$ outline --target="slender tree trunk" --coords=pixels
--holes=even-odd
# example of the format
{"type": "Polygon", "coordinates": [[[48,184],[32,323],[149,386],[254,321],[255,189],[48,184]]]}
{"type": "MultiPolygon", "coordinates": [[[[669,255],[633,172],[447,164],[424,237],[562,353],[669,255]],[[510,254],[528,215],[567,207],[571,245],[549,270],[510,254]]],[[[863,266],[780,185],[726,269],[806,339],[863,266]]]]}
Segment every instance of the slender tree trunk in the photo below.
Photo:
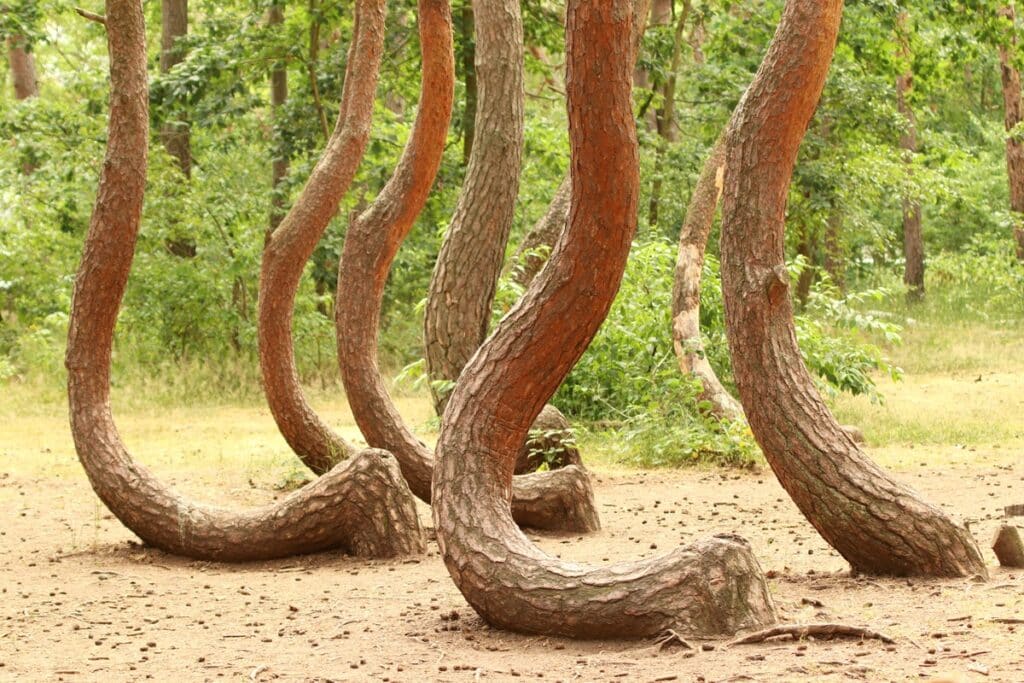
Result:
{"type": "MultiPolygon", "coordinates": [[[[922,229],[922,208],[919,200],[907,193],[902,200],[902,217],[905,266],[904,282],[908,289],[908,297],[912,302],[923,298],[925,291],[924,247],[922,229]]],[[[905,11],[900,13],[897,20],[897,28],[899,47],[899,55],[906,63],[906,71],[898,77],[896,86],[899,111],[905,119],[905,127],[899,138],[908,177],[913,176],[913,161],[917,151],[917,130],[916,117],[908,99],[913,86],[913,74],[910,60],[912,56],[909,39],[909,15],[905,11]]],[[[1020,99],[1018,78],[1018,101],[1020,99]]],[[[1024,174],[1020,180],[1024,184],[1024,174]]]]}
{"type": "Polygon", "coordinates": [[[721,383],[706,357],[700,330],[700,292],[706,248],[721,195],[725,168],[726,149],[723,134],[712,148],[699,177],[690,201],[681,231],[674,280],[672,305],[674,346],[681,371],[687,375],[691,374],[700,380],[703,390],[700,398],[711,403],[710,412],[720,418],[736,420],[743,418],[743,411],[738,401],[732,397],[721,383]]]}
{"type": "Polygon", "coordinates": [[[378,74],[383,51],[385,29],[383,0],[361,0],[357,6],[356,31],[347,62],[345,82],[337,124],[324,152],[297,201],[266,244],[261,267],[259,305],[259,353],[265,394],[272,414],[283,436],[302,461],[319,475],[327,472],[338,462],[353,455],[356,451],[322,421],[306,400],[299,382],[294,353],[292,326],[295,297],[306,265],[350,185],[369,140],[378,74]]]}
{"type": "Polygon", "coordinates": [[[652,227],[658,225],[659,208],[665,161],[668,145],[675,142],[677,138],[675,115],[675,99],[678,74],[681,65],[684,41],[684,34],[691,10],[691,2],[684,0],[682,10],[677,20],[674,34],[672,55],[667,79],[662,89],[663,103],[657,112],[657,128],[659,139],[656,151],[655,169],[649,205],[648,223],[652,227]]]}
{"type": "MultiPolygon", "coordinates": [[[[431,46],[431,52],[424,55],[424,97],[413,139],[391,181],[371,207],[349,226],[339,267],[336,318],[339,364],[353,414],[367,442],[393,451],[414,494],[429,503],[434,454],[412,434],[396,410],[384,384],[377,363],[378,326],[385,284],[393,259],[423,205],[441,159],[452,100],[445,106],[440,96],[446,92],[451,98],[451,26],[437,23],[448,6],[439,0],[423,0],[421,15],[422,47],[431,46]],[[443,56],[448,58],[447,82],[445,76],[443,56]],[[433,26],[424,18],[434,18],[433,26]]],[[[516,478],[514,507],[516,520],[522,525],[565,531],[590,531],[599,527],[589,479],[580,467],[570,467],[516,478]]],[[[491,31],[502,16],[502,6],[491,0],[476,12],[482,35],[491,31]]]]}
{"type": "Polygon", "coordinates": [[[801,309],[806,307],[816,276],[816,256],[818,244],[818,236],[814,233],[813,228],[805,223],[801,227],[800,237],[797,246],[797,254],[803,257],[805,265],[799,276],[797,284],[797,300],[801,309]]]}
{"type": "Polygon", "coordinates": [[[832,281],[841,292],[846,292],[846,255],[842,235],[844,217],[842,209],[833,201],[825,227],[824,254],[824,268],[832,281]]]}
{"type": "MultiPolygon", "coordinates": [[[[1024,111],[1022,111],[1021,78],[1019,71],[1013,62],[1013,56],[1016,50],[1017,40],[1014,32],[1007,45],[1001,46],[999,51],[1004,109],[1005,127],[1007,132],[1006,147],[1006,154],[1014,235],[1018,260],[1024,261],[1024,141],[1020,132],[1013,132],[1024,119],[1024,111]]],[[[1015,5],[1012,3],[1002,8],[1000,13],[1016,25],[1015,5]]]]}
{"type": "Polygon", "coordinates": [[[438,414],[442,414],[447,392],[436,390],[435,382],[456,380],[462,368],[486,336],[496,287],[503,263],[518,194],[524,127],[523,30],[519,4],[511,0],[493,8],[494,0],[484,0],[484,8],[474,1],[476,75],[480,89],[473,145],[462,190],[438,257],[429,290],[424,323],[427,366],[438,414]]]}
{"type": "Polygon", "coordinates": [[[106,156],[102,168],[98,193],[74,290],[66,360],[72,433],[79,457],[97,494],[116,517],[147,543],[168,552],[205,560],[234,561],[268,559],[341,547],[359,556],[385,557],[423,552],[425,544],[412,498],[393,458],[380,451],[366,451],[319,480],[273,505],[242,512],[196,504],[182,498],[133,461],[121,441],[109,407],[110,365],[114,328],[133,260],[145,188],[149,126],[146,38],[141,3],[136,0],[106,0],[106,25],[111,63],[111,103],[106,156]]]}
{"type": "Polygon", "coordinates": [[[720,635],[775,622],[774,607],[760,569],[747,544],[736,537],[715,537],[662,557],[597,568],[561,561],[542,552],[514,524],[508,508],[517,449],[543,406],[584,351],[607,314],[620,283],[636,227],[639,179],[636,131],[632,108],[632,51],[628,35],[632,21],[625,0],[598,3],[569,0],[567,27],[567,86],[573,183],[571,220],[547,267],[466,367],[450,401],[440,433],[433,511],[440,549],[453,580],[473,608],[492,626],[523,632],[582,638],[628,638],[654,635],[666,629],[702,636],[720,635]]]}
{"type": "Polygon", "coordinates": [[[795,337],[789,278],[784,261],[784,215],[793,169],[802,138],[817,105],[833,53],[842,13],[842,0],[788,0],[779,29],[763,63],[733,119],[728,138],[723,213],[722,268],[727,328],[734,371],[750,427],[781,484],[824,539],[849,561],[856,572],[906,576],[987,576],[986,564],[970,532],[878,468],[841,429],[819,395],[803,363],[795,337]]]}
{"type": "MultiPolygon", "coordinates": [[[[286,200],[282,186],[289,173],[290,161],[288,152],[278,140],[274,147],[274,157],[272,163],[272,191],[268,230],[266,234],[267,242],[284,217],[286,200]]],[[[275,120],[279,120],[288,97],[288,78],[287,61],[282,58],[271,70],[270,81],[270,97],[272,113],[275,120]]],[[[273,28],[280,27],[284,22],[283,2],[274,2],[269,9],[267,24],[273,28]]]]}
{"type": "Polygon", "coordinates": [[[12,36],[7,39],[8,55],[11,70],[15,96],[19,101],[38,96],[38,81],[35,64],[34,55],[30,51],[26,40],[21,36],[12,36]]]}
{"type": "MultiPolygon", "coordinates": [[[[516,282],[525,288],[530,284],[547,260],[547,256],[537,253],[545,247],[550,251],[566,228],[570,206],[571,192],[571,179],[568,171],[555,193],[546,212],[534,225],[524,238],[510,261],[510,265],[516,269],[512,275],[516,282]]],[[[634,34],[633,38],[634,60],[638,57],[640,51],[648,14],[650,9],[650,0],[634,0],[633,5],[634,34]]],[[[640,87],[639,77],[646,77],[646,71],[634,69],[634,87],[640,87]]]]}
{"type": "Polygon", "coordinates": [[[319,89],[318,70],[320,43],[321,14],[319,0],[309,0],[309,10],[310,18],[308,46],[307,69],[311,94],[320,125],[321,131],[325,139],[330,138],[330,129],[326,112],[319,89]]]}
{"type": "MultiPolygon", "coordinates": [[[[161,32],[160,73],[165,74],[184,59],[184,53],[180,45],[176,45],[177,40],[188,34],[188,0],[161,0],[162,27],[161,32]]],[[[176,159],[180,169],[186,177],[190,177],[192,162],[189,126],[186,120],[165,123],[161,130],[161,139],[168,152],[176,159]]]]}
{"type": "Polygon", "coordinates": [[[460,27],[462,38],[462,65],[465,93],[465,98],[462,123],[463,131],[463,165],[468,166],[472,155],[475,132],[478,96],[477,74],[475,63],[475,38],[473,6],[470,0],[463,0],[463,6],[460,13],[460,27]]]}

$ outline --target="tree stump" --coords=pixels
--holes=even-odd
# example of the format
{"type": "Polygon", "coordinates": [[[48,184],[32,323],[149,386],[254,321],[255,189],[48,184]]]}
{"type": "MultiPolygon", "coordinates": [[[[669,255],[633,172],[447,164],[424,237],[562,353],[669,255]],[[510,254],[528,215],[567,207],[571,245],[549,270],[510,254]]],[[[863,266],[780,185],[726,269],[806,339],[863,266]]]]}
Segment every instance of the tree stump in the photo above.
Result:
{"type": "Polygon", "coordinates": [[[999,529],[994,538],[992,547],[1002,567],[1024,568],[1024,543],[1017,527],[1009,524],[1003,524],[999,529]]]}
{"type": "Polygon", "coordinates": [[[518,452],[514,473],[518,475],[537,471],[542,465],[547,464],[551,471],[573,465],[583,466],[579,451],[574,442],[574,435],[568,420],[557,408],[548,403],[543,409],[531,428],[530,435],[518,452]]]}

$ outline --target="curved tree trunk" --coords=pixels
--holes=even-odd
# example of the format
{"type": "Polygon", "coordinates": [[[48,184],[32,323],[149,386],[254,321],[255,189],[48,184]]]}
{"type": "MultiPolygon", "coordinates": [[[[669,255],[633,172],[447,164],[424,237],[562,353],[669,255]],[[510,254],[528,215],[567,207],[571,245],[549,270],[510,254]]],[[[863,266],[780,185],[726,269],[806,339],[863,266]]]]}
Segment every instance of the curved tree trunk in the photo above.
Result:
{"type": "Polygon", "coordinates": [[[734,420],[743,419],[743,407],[729,393],[721,383],[706,357],[700,330],[700,292],[706,248],[721,195],[726,155],[724,134],[715,143],[703,167],[693,192],[681,230],[674,280],[672,303],[673,324],[672,331],[675,351],[682,373],[696,376],[702,384],[703,390],[700,398],[712,404],[710,412],[720,418],[734,420]]]}
{"type": "MultiPolygon", "coordinates": [[[[431,46],[430,63],[425,70],[424,93],[448,96],[447,107],[439,100],[435,113],[426,117],[425,99],[413,138],[422,149],[410,146],[391,181],[371,208],[349,226],[339,267],[336,318],[339,364],[354,417],[368,443],[393,451],[414,494],[429,503],[434,454],[410,432],[389,396],[378,367],[377,348],[380,310],[387,276],[396,253],[423,206],[439,166],[445,140],[453,90],[450,25],[438,22],[443,18],[448,21],[448,5],[440,0],[424,0],[421,16],[422,45],[431,46]]],[[[594,530],[599,526],[590,483],[583,469],[573,468],[518,478],[516,513],[522,523],[541,528],[578,531],[594,530]]]]}
{"type": "Polygon", "coordinates": [[[109,406],[109,375],[114,328],[133,259],[145,188],[149,123],[145,39],[142,5],[136,0],[107,0],[106,24],[111,64],[111,106],[107,149],[96,202],[74,290],[66,360],[72,434],[79,457],[94,489],[110,510],[146,543],[166,551],[200,559],[231,561],[267,559],[340,547],[358,555],[380,557],[422,552],[425,546],[413,499],[394,461],[387,452],[367,451],[275,505],[239,513],[183,500],[133,461],[120,440],[109,406]]]}
{"type": "Polygon", "coordinates": [[[609,309],[621,279],[636,226],[639,169],[631,93],[632,51],[628,38],[631,19],[626,0],[596,3],[570,0],[567,21],[568,97],[573,186],[570,224],[540,276],[466,367],[452,395],[441,430],[434,490],[434,518],[441,550],[453,579],[473,608],[491,625],[517,631],[585,638],[648,636],[668,628],[701,636],[721,635],[774,622],[775,610],[759,567],[746,543],[735,537],[715,537],[660,558],[595,569],[560,561],[541,552],[515,525],[508,511],[516,452],[537,415],[594,336],[609,309]]]}
{"type": "Polygon", "coordinates": [[[333,217],[356,172],[368,142],[384,38],[384,4],[382,0],[361,0],[357,5],[356,29],[348,58],[344,90],[337,124],[324,153],[294,206],[271,236],[264,250],[261,269],[259,303],[259,352],[264,388],[270,409],[282,434],[296,454],[318,475],[327,472],[338,462],[354,454],[355,450],[323,422],[307,402],[301,388],[295,363],[292,326],[295,297],[307,262],[333,217]]]}
{"type": "Polygon", "coordinates": [[[14,90],[16,99],[20,101],[38,96],[38,81],[35,64],[34,55],[28,50],[28,46],[24,37],[16,35],[7,38],[8,55],[12,76],[14,90]]]}
{"type": "Polygon", "coordinates": [[[494,295],[504,259],[518,192],[524,129],[523,28],[518,0],[477,0],[473,3],[476,83],[479,91],[471,151],[463,187],[439,254],[431,280],[424,321],[426,362],[437,413],[442,414],[447,392],[435,390],[435,381],[455,382],[465,364],[486,336],[494,295]]]}
{"type": "Polygon", "coordinates": [[[971,534],[872,463],[838,425],[815,388],[803,362],[795,337],[789,279],[784,262],[784,214],[792,171],[801,141],[819,100],[831,60],[842,13],[842,0],[789,0],[780,28],[754,81],[740,105],[728,134],[723,216],[722,267],[727,326],[734,371],[749,424],[775,474],[808,520],[857,572],[907,576],[957,576],[986,573],[985,563],[971,534]]]}

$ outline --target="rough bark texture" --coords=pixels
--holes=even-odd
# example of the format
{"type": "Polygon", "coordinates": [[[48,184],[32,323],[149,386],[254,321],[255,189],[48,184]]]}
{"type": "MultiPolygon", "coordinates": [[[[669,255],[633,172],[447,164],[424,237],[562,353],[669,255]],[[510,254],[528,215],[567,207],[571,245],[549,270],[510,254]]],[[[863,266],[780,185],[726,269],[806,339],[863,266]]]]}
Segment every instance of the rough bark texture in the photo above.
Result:
{"type": "Polygon", "coordinates": [[[598,568],[562,562],[541,552],[515,525],[509,511],[516,452],[541,408],[580,356],[604,319],[620,283],[636,224],[638,193],[638,156],[631,95],[632,50],[628,36],[632,20],[627,0],[571,0],[567,17],[568,98],[573,186],[570,225],[543,272],[466,367],[450,401],[441,430],[434,490],[434,520],[446,565],[465,598],[489,624],[517,631],[582,638],[651,636],[669,627],[682,634],[721,635],[774,622],[774,608],[761,572],[746,543],[735,537],[715,537],[661,558],[598,568]]]}
{"type": "MultiPolygon", "coordinates": [[[[915,197],[905,196],[902,201],[903,235],[905,265],[904,282],[908,289],[908,297],[912,300],[923,298],[925,289],[924,247],[922,229],[922,210],[920,202],[915,197]]],[[[913,73],[909,65],[911,56],[908,31],[909,15],[902,11],[897,20],[898,41],[900,46],[900,57],[907,62],[907,70],[897,78],[897,88],[898,109],[905,120],[905,127],[900,137],[900,143],[908,175],[913,175],[913,160],[918,148],[916,117],[907,99],[913,86],[913,73]]]]}
{"type": "Polygon", "coordinates": [[[435,391],[433,381],[455,382],[464,366],[486,336],[497,282],[503,265],[518,192],[524,129],[523,30],[519,2],[513,0],[473,2],[477,86],[479,91],[472,148],[463,187],[435,265],[428,296],[424,322],[426,362],[438,415],[442,413],[447,393],[435,391]]]}
{"type": "MultiPolygon", "coordinates": [[[[272,185],[271,206],[267,236],[268,241],[272,233],[279,225],[284,217],[285,198],[282,191],[282,184],[289,174],[290,160],[284,149],[277,149],[272,162],[272,185]]],[[[288,97],[288,79],[287,62],[282,59],[271,71],[270,86],[271,108],[275,118],[279,117],[288,97]]],[[[271,27],[280,27],[284,22],[283,4],[276,2],[269,7],[267,24],[271,27]]]]}
{"type": "Polygon", "coordinates": [[[295,298],[306,264],[338,209],[362,158],[370,133],[377,79],[383,49],[385,8],[383,0],[360,0],[356,7],[356,28],[347,63],[345,83],[338,120],[325,151],[292,209],[271,236],[264,250],[261,269],[259,303],[259,353],[265,394],[271,411],[282,435],[305,464],[317,474],[324,474],[338,462],[354,454],[354,449],[322,421],[306,400],[299,381],[294,354],[292,323],[295,298]]]}
{"type": "Polygon", "coordinates": [[[38,95],[38,81],[33,54],[29,51],[25,39],[21,36],[12,36],[7,39],[8,55],[12,76],[14,90],[16,99],[21,100],[29,99],[38,95]]]}
{"type": "MultiPolygon", "coordinates": [[[[348,398],[356,421],[369,444],[394,452],[414,494],[430,503],[434,459],[431,450],[413,435],[394,406],[380,374],[377,357],[379,317],[387,275],[397,252],[425,201],[440,162],[450,111],[450,100],[446,109],[439,106],[434,119],[423,119],[423,150],[408,150],[393,179],[372,207],[349,226],[339,267],[336,318],[339,363],[348,398]]],[[[517,518],[532,526],[554,530],[589,531],[599,527],[591,486],[585,472],[576,466],[562,471],[532,475],[517,479],[515,510],[517,518]]],[[[424,93],[451,93],[451,74],[438,71],[432,83],[424,82],[424,93]]],[[[430,39],[421,39],[421,44],[435,46],[438,50],[451,43],[450,35],[443,37],[440,25],[430,39]]],[[[495,17],[494,8],[477,15],[495,17]]],[[[436,11],[442,6],[438,0],[432,0],[436,11]]],[[[421,15],[421,30],[426,25],[421,15]]],[[[439,60],[440,52],[432,57],[439,60]]]]}
{"type": "MultiPolygon", "coordinates": [[[[166,73],[183,60],[184,56],[181,47],[175,44],[178,39],[187,35],[188,29],[188,0],[161,0],[161,14],[162,18],[161,35],[160,70],[162,74],[166,73]]],[[[186,121],[167,122],[161,128],[161,139],[169,154],[175,157],[182,172],[186,177],[190,177],[192,161],[189,126],[186,121]]]]}
{"type": "MultiPolygon", "coordinates": [[[[544,216],[538,220],[524,238],[509,263],[516,269],[512,272],[513,279],[525,289],[530,284],[546,263],[548,255],[539,255],[538,250],[543,247],[552,248],[565,229],[569,214],[571,194],[571,178],[568,171],[555,193],[544,216]]],[[[640,51],[648,14],[651,6],[650,0],[634,0],[632,5],[633,15],[633,47],[636,59],[640,51]]],[[[644,87],[640,80],[648,78],[645,71],[638,69],[634,72],[634,87],[644,87]]]]}
{"type": "Polygon", "coordinates": [[[131,266],[140,223],[146,176],[149,123],[145,39],[142,5],[136,0],[107,0],[106,21],[111,67],[111,105],[107,148],[96,201],[74,290],[66,360],[72,433],[79,457],[94,489],[110,510],[146,543],[166,551],[201,559],[231,561],[267,559],[340,547],[358,555],[378,557],[420,552],[426,547],[412,498],[395,462],[386,452],[366,451],[319,480],[274,505],[239,513],[183,500],[133,461],[122,444],[112,417],[109,400],[111,351],[115,324],[131,266]]]}
{"type": "Polygon", "coordinates": [[[802,361],[795,336],[788,275],[784,263],[784,219],[787,196],[797,152],[824,85],[842,13],[842,0],[789,0],[780,27],[759,72],[736,112],[728,135],[723,215],[722,268],[727,327],[734,371],[749,424],[775,474],[806,517],[857,572],[907,576],[940,576],[987,575],[984,562],[972,534],[873,464],[838,425],[817,391],[802,361]]]}
{"type": "Polygon", "coordinates": [[[706,357],[700,331],[700,291],[706,248],[721,195],[725,164],[724,135],[715,143],[702,169],[690,201],[681,231],[673,287],[673,341],[681,371],[685,374],[692,374],[700,380],[703,388],[701,399],[710,402],[712,414],[725,419],[743,419],[743,409],[737,400],[732,397],[721,383],[706,357]]]}
{"type": "MultiPolygon", "coordinates": [[[[1009,135],[1024,118],[1021,95],[1021,76],[1013,61],[1013,56],[1016,50],[1017,42],[1015,33],[1007,45],[1001,46],[999,51],[1005,125],[1008,135],[1006,141],[1006,154],[1011,206],[1011,213],[1014,219],[1014,235],[1018,260],[1024,261],[1024,142],[1017,136],[1009,135]]],[[[999,12],[1015,24],[1016,20],[1015,5],[1009,4],[999,12]]]]}

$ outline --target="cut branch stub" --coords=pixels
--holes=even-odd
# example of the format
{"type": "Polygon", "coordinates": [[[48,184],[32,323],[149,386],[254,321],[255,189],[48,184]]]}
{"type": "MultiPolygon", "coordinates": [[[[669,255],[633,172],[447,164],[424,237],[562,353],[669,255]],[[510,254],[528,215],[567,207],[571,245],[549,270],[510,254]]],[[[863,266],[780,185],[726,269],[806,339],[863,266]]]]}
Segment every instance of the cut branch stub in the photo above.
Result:
{"type": "Polygon", "coordinates": [[[265,394],[272,414],[284,438],[304,463],[317,474],[325,473],[338,462],[353,455],[355,450],[321,420],[305,399],[299,380],[295,362],[292,334],[293,311],[296,293],[307,262],[334,216],[363,156],[369,136],[384,37],[384,5],[382,0],[360,0],[357,5],[354,40],[350,48],[338,121],[325,150],[296,203],[270,237],[263,253],[259,299],[259,354],[265,394]]]}
{"type": "MultiPolygon", "coordinates": [[[[453,92],[452,41],[448,4],[438,0],[423,0],[420,11],[421,44],[424,48],[424,98],[412,139],[419,142],[407,149],[395,175],[372,207],[353,222],[347,233],[339,265],[336,322],[339,363],[348,399],[357,424],[368,444],[394,453],[414,494],[430,503],[434,453],[409,430],[390,397],[379,371],[377,353],[379,319],[387,276],[398,249],[412,227],[436,175],[445,142],[453,92]]],[[[585,471],[577,466],[557,471],[529,475],[516,479],[514,513],[521,523],[544,529],[579,532],[596,530],[599,525],[591,484],[585,471]]],[[[500,21],[502,14],[492,11],[476,15],[478,23],[491,16],[500,21]]]]}
{"type": "Polygon", "coordinates": [[[109,400],[111,351],[116,320],[130,271],[140,224],[146,177],[149,129],[146,41],[141,3],[136,0],[108,0],[106,4],[111,77],[110,115],[106,153],[96,201],[74,290],[66,358],[71,424],[76,450],[94,489],[112,513],[146,543],[172,553],[200,559],[224,561],[260,560],[338,548],[363,556],[384,557],[423,552],[425,543],[413,500],[392,456],[379,451],[365,451],[319,480],[275,504],[242,513],[196,504],[181,498],[134,461],[123,446],[112,417],[109,400]]]}
{"type": "Polygon", "coordinates": [[[597,568],[562,562],[543,553],[516,527],[509,510],[516,453],[537,414],[585,350],[607,313],[620,284],[636,223],[639,169],[631,93],[633,55],[629,38],[631,21],[628,0],[600,3],[571,0],[567,11],[568,98],[573,186],[571,219],[547,266],[465,368],[452,395],[442,424],[433,489],[435,526],[446,565],[465,598],[489,624],[517,631],[583,638],[655,636],[669,628],[683,635],[722,635],[775,622],[775,612],[764,578],[747,544],[736,537],[713,537],[660,558],[597,568]]]}
{"type": "Polygon", "coordinates": [[[721,250],[726,319],[733,367],[747,420],[770,465],[800,510],[822,535],[859,572],[907,576],[957,576],[987,573],[981,554],[969,531],[877,467],[839,426],[818,393],[802,361],[796,338],[784,262],[784,215],[792,172],[802,137],[817,106],[835,46],[843,1],[789,0],[779,30],[756,77],[739,106],[728,134],[721,250]]]}

